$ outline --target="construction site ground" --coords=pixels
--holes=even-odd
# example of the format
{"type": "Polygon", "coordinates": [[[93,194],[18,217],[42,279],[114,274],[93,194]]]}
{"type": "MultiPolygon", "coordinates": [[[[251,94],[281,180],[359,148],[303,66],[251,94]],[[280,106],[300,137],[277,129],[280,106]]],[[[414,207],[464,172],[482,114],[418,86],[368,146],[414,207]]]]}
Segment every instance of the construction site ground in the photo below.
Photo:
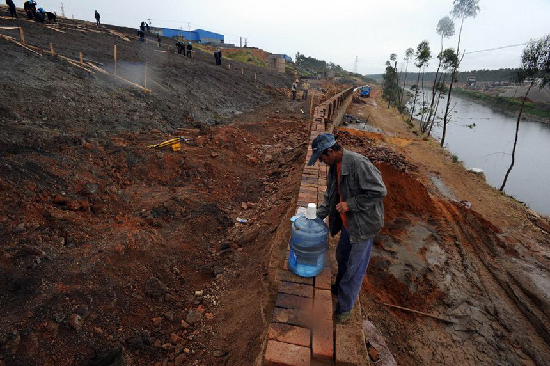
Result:
{"type": "MultiPolygon", "coordinates": [[[[212,54],[197,52],[192,60],[184,57],[155,42],[139,43],[132,29],[107,26],[97,29],[90,23],[61,19],[55,30],[29,21],[1,18],[0,27],[24,27],[26,43],[47,51],[52,42],[55,52],[78,61],[79,53],[109,74],[89,72],[43,50],[38,55],[8,40],[0,39],[0,310],[0,365],[261,365],[276,293],[269,262],[274,251],[287,246],[308,142],[309,101],[290,101],[288,88],[293,80],[289,76],[237,62],[215,66],[212,54]],[[179,136],[191,138],[179,151],[146,147],[179,136]],[[114,76],[113,45],[117,44],[117,74],[143,87],[146,63],[148,92],[114,76]]],[[[378,237],[361,294],[362,316],[379,329],[398,365],[547,365],[550,352],[550,291],[548,222],[489,186],[478,176],[468,172],[432,140],[420,138],[393,109],[386,109],[375,88],[373,97],[351,105],[348,113],[368,121],[379,133],[367,132],[362,124],[337,129],[341,145],[369,156],[381,170],[388,189],[384,228],[378,237]],[[425,312],[441,319],[387,306],[383,303],[425,312]]],[[[322,101],[338,88],[325,80],[315,98],[322,101]]],[[[0,33],[19,39],[19,31],[0,29],[0,33]]]]}

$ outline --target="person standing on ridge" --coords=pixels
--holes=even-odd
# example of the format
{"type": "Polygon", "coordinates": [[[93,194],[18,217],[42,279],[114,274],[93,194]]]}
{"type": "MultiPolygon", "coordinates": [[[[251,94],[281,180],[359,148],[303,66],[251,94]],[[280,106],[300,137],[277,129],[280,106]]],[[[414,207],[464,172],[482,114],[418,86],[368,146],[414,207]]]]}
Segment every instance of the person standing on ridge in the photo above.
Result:
{"type": "Polygon", "coordinates": [[[307,165],[311,166],[318,160],[324,163],[330,167],[327,177],[327,185],[323,202],[317,210],[317,217],[323,219],[328,216],[330,233],[333,236],[340,232],[340,236],[336,251],[336,256],[338,267],[336,282],[331,285],[331,291],[337,295],[338,299],[336,315],[339,322],[344,323],[349,319],[351,311],[356,301],[369,263],[374,237],[378,234],[384,223],[384,213],[383,198],[388,194],[380,172],[365,156],[342,148],[336,141],[334,135],[327,133],[322,133],[313,140],[311,145],[313,153],[307,165]]]}
{"type": "Polygon", "coordinates": [[[160,33],[157,33],[157,35],[158,47],[161,48],[161,40],[160,33]]]}
{"type": "Polygon", "coordinates": [[[97,27],[100,27],[100,15],[96,9],[95,11],[95,15],[96,23],[97,27]]]}
{"type": "Polygon", "coordinates": [[[17,16],[16,7],[14,3],[13,0],[6,0],[6,4],[8,5],[10,13],[10,16],[15,18],[19,17],[17,16]]]}
{"type": "Polygon", "coordinates": [[[293,84],[292,85],[291,89],[292,93],[292,100],[296,100],[296,96],[298,85],[298,80],[295,80],[293,84]]]}
{"type": "Polygon", "coordinates": [[[302,100],[306,100],[308,96],[308,92],[310,87],[310,84],[306,81],[302,86],[303,93],[302,94],[302,100]]]}
{"type": "Polygon", "coordinates": [[[193,49],[191,42],[188,42],[187,47],[187,57],[191,58],[192,56],[192,47],[193,49]]]}
{"type": "Polygon", "coordinates": [[[140,28],[139,30],[138,28],[137,33],[141,42],[145,42],[145,34],[140,28]]]}
{"type": "Polygon", "coordinates": [[[222,53],[220,49],[219,48],[213,53],[215,53],[216,61],[216,65],[221,65],[222,55],[222,53]]]}

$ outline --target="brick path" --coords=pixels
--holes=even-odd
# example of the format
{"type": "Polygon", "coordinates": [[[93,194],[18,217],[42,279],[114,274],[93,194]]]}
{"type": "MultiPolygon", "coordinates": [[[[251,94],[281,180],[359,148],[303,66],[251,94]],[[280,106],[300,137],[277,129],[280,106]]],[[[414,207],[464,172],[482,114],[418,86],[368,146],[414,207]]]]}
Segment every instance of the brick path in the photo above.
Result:
{"type": "MultiPolygon", "coordinates": [[[[264,365],[306,366],[319,364],[328,365],[365,365],[366,360],[360,361],[366,353],[357,350],[365,345],[361,332],[357,333],[357,327],[335,325],[333,319],[333,299],[330,290],[332,271],[330,256],[328,254],[324,269],[316,278],[299,277],[288,270],[287,263],[289,251],[287,246],[287,254],[282,268],[277,269],[276,280],[278,287],[278,292],[274,311],[268,334],[268,340],[264,357],[264,365]]],[[[341,118],[349,102],[352,89],[347,89],[319,105],[315,109],[310,127],[311,131],[309,144],[298,196],[297,209],[312,202],[318,204],[322,203],[326,185],[326,175],[329,168],[323,164],[316,164],[310,167],[306,165],[312,154],[311,143],[316,136],[326,131],[331,131],[338,122],[334,118],[341,118]]],[[[359,316],[356,309],[354,316],[360,324],[360,306],[358,302],[359,316]]]]}

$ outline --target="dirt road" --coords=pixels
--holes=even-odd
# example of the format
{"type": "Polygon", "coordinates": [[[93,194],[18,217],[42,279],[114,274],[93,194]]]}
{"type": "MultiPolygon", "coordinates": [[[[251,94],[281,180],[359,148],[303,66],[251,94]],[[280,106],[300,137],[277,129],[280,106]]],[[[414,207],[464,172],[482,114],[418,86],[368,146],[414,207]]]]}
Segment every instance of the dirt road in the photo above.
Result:
{"type": "Polygon", "coordinates": [[[341,141],[377,161],[389,191],[386,201],[386,224],[377,243],[361,296],[365,316],[375,323],[385,336],[400,365],[548,365],[550,337],[550,267],[549,234],[532,223],[525,208],[483,182],[482,178],[468,172],[433,141],[420,139],[396,112],[380,101],[377,90],[367,104],[353,104],[350,113],[364,120],[368,116],[373,126],[384,131],[380,134],[340,128],[341,141]],[[449,323],[388,307],[383,302],[419,310],[449,319],[449,323]],[[390,157],[379,152],[381,147],[403,155],[390,157]]]}

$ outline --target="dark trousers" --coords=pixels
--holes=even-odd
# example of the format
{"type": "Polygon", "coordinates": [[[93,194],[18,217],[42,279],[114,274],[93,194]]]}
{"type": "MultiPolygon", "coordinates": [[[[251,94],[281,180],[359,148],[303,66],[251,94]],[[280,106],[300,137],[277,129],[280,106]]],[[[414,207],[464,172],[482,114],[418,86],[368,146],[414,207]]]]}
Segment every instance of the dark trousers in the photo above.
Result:
{"type": "Polygon", "coordinates": [[[292,90],[292,100],[296,100],[296,91],[294,90],[292,90]]]}
{"type": "Polygon", "coordinates": [[[192,57],[191,54],[191,50],[188,50],[187,53],[187,57],[191,58],[192,57]]]}
{"type": "Polygon", "coordinates": [[[338,288],[338,312],[343,313],[350,312],[355,303],[361,287],[370,259],[373,242],[373,238],[370,238],[365,241],[351,244],[348,232],[343,226],[336,251],[336,257],[338,264],[338,270],[336,279],[336,283],[338,288]]]}
{"type": "Polygon", "coordinates": [[[100,19],[96,19],[96,24],[98,28],[100,25],[100,19]]]}
{"type": "Polygon", "coordinates": [[[307,99],[308,94],[308,90],[304,90],[302,95],[302,99],[305,100],[307,99]]]}
{"type": "Polygon", "coordinates": [[[17,14],[15,5],[10,4],[9,6],[10,16],[17,18],[17,14]]]}

